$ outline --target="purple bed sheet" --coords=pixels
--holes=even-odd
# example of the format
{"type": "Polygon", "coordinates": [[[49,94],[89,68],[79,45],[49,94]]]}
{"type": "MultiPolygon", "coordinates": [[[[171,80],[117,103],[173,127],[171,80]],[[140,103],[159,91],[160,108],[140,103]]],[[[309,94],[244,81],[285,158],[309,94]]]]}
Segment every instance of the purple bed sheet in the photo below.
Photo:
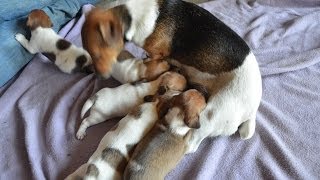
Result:
{"type": "MultiPolygon", "coordinates": [[[[217,0],[200,5],[222,20],[243,37],[251,47],[259,62],[263,79],[263,95],[257,118],[257,125],[255,134],[250,140],[242,141],[237,133],[229,137],[218,137],[205,139],[196,153],[187,155],[165,179],[320,179],[320,173],[320,59],[320,6],[318,1],[306,1],[307,6],[303,7],[300,2],[292,5],[292,1],[281,1],[281,7],[276,6],[276,1],[262,1],[230,0],[217,0]]],[[[101,88],[106,87],[114,87],[120,84],[113,80],[97,80],[94,75],[76,74],[70,75],[60,72],[54,65],[41,55],[37,55],[13,80],[0,89],[0,179],[62,179],[87,160],[96,148],[103,135],[116,123],[118,119],[109,120],[88,129],[88,134],[83,141],[76,140],[75,133],[81,122],[80,111],[85,100],[101,88]]],[[[80,29],[84,20],[84,16],[77,20],[72,20],[59,33],[76,44],[81,45],[80,29]]],[[[137,56],[143,56],[144,52],[129,44],[129,49],[137,56]]],[[[87,11],[92,6],[86,5],[82,10],[87,11]]]]}

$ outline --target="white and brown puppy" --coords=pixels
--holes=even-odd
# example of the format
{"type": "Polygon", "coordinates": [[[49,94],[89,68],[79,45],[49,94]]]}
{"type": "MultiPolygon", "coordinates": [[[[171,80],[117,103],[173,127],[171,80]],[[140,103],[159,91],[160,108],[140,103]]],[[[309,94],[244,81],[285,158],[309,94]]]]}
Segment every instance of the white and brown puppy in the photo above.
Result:
{"type": "Polygon", "coordinates": [[[87,71],[86,67],[93,63],[88,52],[82,48],[74,45],[57,34],[52,28],[52,23],[48,15],[42,10],[37,9],[31,11],[28,17],[27,24],[31,31],[31,37],[29,42],[25,36],[19,33],[15,35],[16,40],[26,49],[33,54],[38,53],[42,53],[58,67],[62,72],[69,73],[77,72],[82,71],[87,71]]]}
{"type": "Polygon", "coordinates": [[[116,63],[113,65],[112,70],[111,76],[115,79],[123,84],[126,83],[130,83],[139,81],[144,80],[148,81],[156,79],[158,76],[165,72],[169,70],[170,67],[167,61],[163,60],[154,60],[150,61],[150,59],[147,59],[143,60],[138,58],[134,58],[134,56],[127,51],[123,50],[120,54],[117,59],[118,59],[116,63]]]}
{"type": "Polygon", "coordinates": [[[168,89],[181,91],[185,89],[186,85],[186,79],[181,75],[177,73],[173,72],[166,72],[153,81],[136,84],[131,84],[127,83],[114,88],[105,88],[100,90],[93,96],[86,101],[82,109],[81,114],[81,118],[83,118],[86,112],[90,109],[90,115],[83,120],[76,135],[78,139],[83,139],[86,134],[86,129],[91,126],[107,120],[111,118],[124,116],[131,110],[142,103],[145,96],[152,95],[156,93],[160,87],[164,87],[168,89]]]}
{"type": "Polygon", "coordinates": [[[101,140],[97,149],[86,163],[81,166],[73,173],[66,178],[67,180],[78,179],[99,179],[104,180],[121,179],[130,156],[134,147],[150,130],[158,119],[158,115],[159,105],[164,103],[158,103],[163,102],[180,93],[179,91],[169,91],[163,93],[159,92],[155,99],[153,98],[153,102],[146,102],[140,105],[119,121],[117,125],[110,130],[101,140]]]}
{"type": "Polygon", "coordinates": [[[205,99],[200,92],[192,89],[173,97],[168,103],[159,108],[166,112],[164,112],[165,115],[139,143],[135,149],[126,168],[124,175],[124,179],[137,180],[163,180],[166,175],[174,168],[182,158],[187,150],[188,144],[191,134],[191,129],[199,128],[199,114],[206,107],[205,99]]]}
{"type": "Polygon", "coordinates": [[[81,166],[74,173],[70,175],[67,179],[75,179],[79,178],[88,179],[99,179],[103,180],[106,179],[110,180],[115,179],[121,179],[123,173],[127,163],[129,159],[129,154],[132,149],[143,137],[153,126],[158,119],[158,115],[156,107],[157,102],[152,102],[148,103],[144,103],[139,106],[119,121],[119,123],[103,137],[97,149],[87,162],[81,166]]]}

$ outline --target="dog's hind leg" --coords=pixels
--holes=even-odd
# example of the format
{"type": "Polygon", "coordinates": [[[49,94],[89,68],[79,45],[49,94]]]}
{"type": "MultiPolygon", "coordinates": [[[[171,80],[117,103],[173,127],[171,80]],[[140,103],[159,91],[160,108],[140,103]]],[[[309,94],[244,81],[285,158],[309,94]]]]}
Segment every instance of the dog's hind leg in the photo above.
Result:
{"type": "Polygon", "coordinates": [[[239,132],[241,139],[246,140],[246,139],[250,139],[253,135],[255,131],[256,121],[256,117],[255,115],[253,116],[248,120],[242,123],[239,128],[239,132]]]}
{"type": "Polygon", "coordinates": [[[102,122],[106,120],[100,113],[93,111],[91,111],[89,116],[83,120],[78,130],[76,135],[77,137],[77,139],[81,140],[85,137],[86,133],[86,129],[94,125],[102,122]]]}

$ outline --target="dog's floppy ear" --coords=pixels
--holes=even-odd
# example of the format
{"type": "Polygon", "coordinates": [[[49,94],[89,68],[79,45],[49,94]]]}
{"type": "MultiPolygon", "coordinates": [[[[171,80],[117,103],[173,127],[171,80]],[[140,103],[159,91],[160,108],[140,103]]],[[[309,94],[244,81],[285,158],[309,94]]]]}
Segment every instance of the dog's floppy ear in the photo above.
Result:
{"type": "Polygon", "coordinates": [[[122,31],[120,26],[119,23],[116,22],[112,20],[108,20],[110,21],[100,22],[98,25],[98,32],[100,33],[102,40],[103,44],[107,45],[108,46],[112,46],[113,44],[117,44],[117,40],[118,42],[122,36],[122,31]]]}
{"type": "Polygon", "coordinates": [[[199,115],[195,114],[189,115],[188,112],[184,119],[185,124],[189,127],[191,128],[198,129],[200,128],[199,115]]]}

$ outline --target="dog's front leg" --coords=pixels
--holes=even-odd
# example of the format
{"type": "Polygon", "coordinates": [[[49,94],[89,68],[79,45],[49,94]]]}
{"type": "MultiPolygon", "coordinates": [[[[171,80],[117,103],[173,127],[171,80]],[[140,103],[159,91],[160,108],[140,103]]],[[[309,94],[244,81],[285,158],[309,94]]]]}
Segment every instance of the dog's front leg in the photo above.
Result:
{"type": "Polygon", "coordinates": [[[37,51],[29,42],[25,37],[25,36],[19,33],[15,35],[15,39],[26,49],[32,54],[38,53],[37,52],[37,51]]]}

